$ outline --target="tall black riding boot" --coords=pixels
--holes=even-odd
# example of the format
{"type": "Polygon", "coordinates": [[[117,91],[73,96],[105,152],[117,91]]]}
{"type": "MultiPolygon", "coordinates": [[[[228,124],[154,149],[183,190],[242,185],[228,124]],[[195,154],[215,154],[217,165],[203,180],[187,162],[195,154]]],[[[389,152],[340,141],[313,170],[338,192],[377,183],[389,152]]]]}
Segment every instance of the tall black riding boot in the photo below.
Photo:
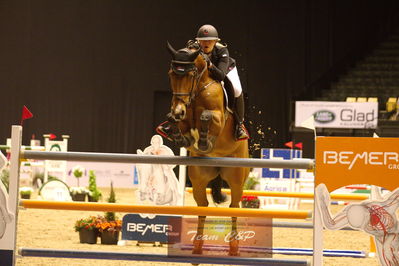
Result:
{"type": "Polygon", "coordinates": [[[243,124],[244,118],[244,102],[243,93],[241,93],[239,97],[235,98],[234,111],[234,116],[236,125],[235,132],[235,136],[236,140],[241,140],[248,139],[249,137],[247,132],[243,124]]]}

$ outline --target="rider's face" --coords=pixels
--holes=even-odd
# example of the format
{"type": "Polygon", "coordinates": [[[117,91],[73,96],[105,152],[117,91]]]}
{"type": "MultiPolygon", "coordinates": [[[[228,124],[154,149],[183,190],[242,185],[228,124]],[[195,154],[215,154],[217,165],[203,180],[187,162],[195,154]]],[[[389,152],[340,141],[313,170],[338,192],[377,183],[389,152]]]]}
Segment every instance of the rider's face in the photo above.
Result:
{"type": "Polygon", "coordinates": [[[213,49],[217,41],[218,40],[199,40],[199,43],[203,52],[207,54],[212,52],[213,49]]]}

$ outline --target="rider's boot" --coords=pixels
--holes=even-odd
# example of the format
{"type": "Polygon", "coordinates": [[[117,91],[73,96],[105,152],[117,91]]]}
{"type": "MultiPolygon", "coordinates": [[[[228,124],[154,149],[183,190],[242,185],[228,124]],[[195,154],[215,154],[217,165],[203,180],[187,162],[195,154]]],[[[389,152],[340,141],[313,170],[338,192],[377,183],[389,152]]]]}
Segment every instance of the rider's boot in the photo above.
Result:
{"type": "Polygon", "coordinates": [[[244,102],[243,93],[241,93],[239,97],[235,98],[234,110],[235,126],[235,130],[234,135],[236,140],[244,140],[249,138],[249,136],[247,132],[243,123],[244,119],[244,102]]]}

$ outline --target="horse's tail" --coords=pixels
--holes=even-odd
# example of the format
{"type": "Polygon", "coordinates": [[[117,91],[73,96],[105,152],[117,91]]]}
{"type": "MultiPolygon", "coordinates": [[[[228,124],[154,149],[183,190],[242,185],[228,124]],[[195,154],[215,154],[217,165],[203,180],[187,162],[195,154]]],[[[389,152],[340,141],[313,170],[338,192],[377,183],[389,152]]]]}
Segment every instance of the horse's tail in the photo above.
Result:
{"type": "Polygon", "coordinates": [[[210,182],[211,189],[211,193],[213,200],[216,204],[219,204],[225,202],[227,199],[226,193],[222,193],[223,180],[222,180],[220,176],[217,177],[211,181],[210,182]]]}

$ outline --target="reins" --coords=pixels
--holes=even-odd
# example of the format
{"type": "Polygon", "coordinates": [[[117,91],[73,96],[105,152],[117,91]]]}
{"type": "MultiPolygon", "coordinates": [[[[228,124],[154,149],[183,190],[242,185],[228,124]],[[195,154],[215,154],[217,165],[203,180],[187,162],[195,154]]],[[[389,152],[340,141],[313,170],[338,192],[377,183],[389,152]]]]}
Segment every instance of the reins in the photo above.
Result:
{"type": "MultiPolygon", "coordinates": [[[[172,92],[172,95],[177,97],[176,98],[179,100],[183,102],[186,106],[190,106],[191,102],[196,98],[201,91],[207,88],[211,85],[217,81],[214,80],[210,81],[201,88],[199,88],[199,84],[202,77],[208,67],[208,64],[205,60],[205,66],[202,70],[198,75],[198,69],[195,65],[194,67],[194,71],[195,75],[193,77],[191,87],[189,92],[172,92]],[[185,96],[190,96],[188,102],[187,102],[181,97],[185,96]]],[[[173,59],[171,64],[176,63],[173,59]]],[[[202,52],[201,55],[203,56],[202,52]]],[[[172,68],[173,70],[173,65],[172,68]]]]}

